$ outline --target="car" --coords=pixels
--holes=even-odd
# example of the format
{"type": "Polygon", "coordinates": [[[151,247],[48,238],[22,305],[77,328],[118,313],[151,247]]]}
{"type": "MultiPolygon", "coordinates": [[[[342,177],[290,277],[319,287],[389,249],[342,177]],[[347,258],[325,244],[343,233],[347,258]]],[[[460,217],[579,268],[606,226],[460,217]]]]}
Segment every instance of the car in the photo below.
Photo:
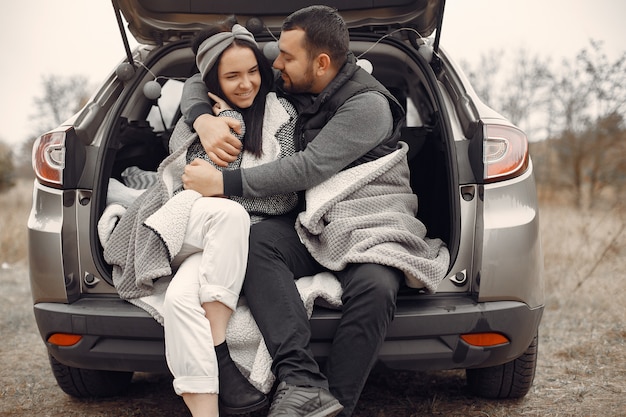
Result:
{"type": "MultiPolygon", "coordinates": [[[[526,396],[532,385],[537,364],[538,332],[544,308],[543,259],[540,238],[537,193],[525,132],[480,100],[461,69],[440,45],[445,0],[392,0],[378,3],[356,0],[349,2],[333,1],[322,2],[338,9],[350,29],[351,47],[361,64],[388,88],[407,110],[401,140],[408,143],[411,185],[419,201],[418,217],[426,226],[430,236],[444,240],[450,253],[449,271],[434,293],[404,287],[398,296],[397,309],[378,359],[383,367],[406,370],[465,370],[468,386],[478,397],[511,398],[526,396]]],[[[111,179],[123,182],[125,169],[135,166],[145,172],[155,171],[167,152],[167,140],[181,114],[179,107],[183,82],[197,71],[190,45],[194,35],[203,28],[232,14],[254,34],[258,42],[270,56],[285,16],[309,3],[301,0],[262,2],[245,1],[220,3],[197,0],[174,2],[165,0],[119,0],[113,2],[126,54],[86,105],[66,123],[36,139],[33,149],[34,184],[32,209],[28,220],[30,279],[36,324],[49,354],[52,371],[61,389],[74,397],[99,397],[119,394],[127,388],[134,372],[167,372],[163,328],[148,312],[118,297],[98,234],[98,223],[106,209],[111,179]],[[139,45],[131,51],[122,22],[122,15],[139,45]]],[[[311,347],[321,362],[327,355],[341,312],[320,304],[313,310],[311,347]]]]}

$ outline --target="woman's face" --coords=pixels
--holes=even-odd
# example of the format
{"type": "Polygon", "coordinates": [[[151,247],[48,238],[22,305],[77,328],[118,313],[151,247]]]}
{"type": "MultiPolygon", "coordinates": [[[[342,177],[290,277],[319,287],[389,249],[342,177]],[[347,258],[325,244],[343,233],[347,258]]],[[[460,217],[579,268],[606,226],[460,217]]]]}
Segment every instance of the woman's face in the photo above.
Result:
{"type": "Polygon", "coordinates": [[[250,48],[234,45],[224,51],[218,66],[218,78],[222,91],[228,100],[236,106],[243,109],[251,106],[260,89],[261,83],[261,77],[257,61],[253,52],[250,48]]]}

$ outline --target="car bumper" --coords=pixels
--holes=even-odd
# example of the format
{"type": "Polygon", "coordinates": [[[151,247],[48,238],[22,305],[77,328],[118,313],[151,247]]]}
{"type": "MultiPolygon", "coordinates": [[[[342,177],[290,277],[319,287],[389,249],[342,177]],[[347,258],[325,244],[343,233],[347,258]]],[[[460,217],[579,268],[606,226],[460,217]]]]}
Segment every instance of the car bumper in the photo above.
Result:
{"type": "Polygon", "coordinates": [[[165,360],[164,338],[163,327],[145,311],[119,298],[98,299],[94,298],[83,298],[72,304],[50,303],[38,303],[34,305],[34,315],[41,335],[50,354],[65,365],[80,368],[119,371],[161,372],[169,372],[165,360]],[[55,333],[66,333],[83,335],[82,339],[73,346],[58,346],[47,342],[48,338],[55,333]]]}
{"type": "MultiPolygon", "coordinates": [[[[516,359],[527,349],[537,332],[544,307],[532,309],[518,301],[495,301],[478,303],[468,296],[421,296],[399,300],[395,317],[389,328],[387,337],[379,355],[381,362],[390,368],[412,370],[434,370],[475,368],[498,365],[516,359]],[[511,341],[505,344],[487,348],[471,346],[460,339],[459,335],[478,332],[499,332],[511,341]]],[[[35,317],[41,334],[50,353],[60,362],[66,365],[81,368],[123,371],[168,372],[164,354],[163,329],[149,314],[137,307],[120,299],[90,299],[80,300],[72,304],[40,303],[34,305],[35,317]],[[46,341],[52,333],[83,334],[82,340],[73,346],[59,347],[46,341]]],[[[311,347],[318,358],[326,357],[338,323],[339,312],[317,307],[311,320],[312,334],[311,347]]]]}

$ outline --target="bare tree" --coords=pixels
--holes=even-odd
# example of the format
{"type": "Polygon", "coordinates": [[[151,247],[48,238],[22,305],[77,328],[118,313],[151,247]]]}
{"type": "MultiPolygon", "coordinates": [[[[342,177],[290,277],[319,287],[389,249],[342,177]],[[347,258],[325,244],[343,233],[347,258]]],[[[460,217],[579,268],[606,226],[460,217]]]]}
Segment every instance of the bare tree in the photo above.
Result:
{"type": "Polygon", "coordinates": [[[556,158],[556,169],[550,171],[555,177],[550,179],[554,185],[572,190],[572,197],[574,202],[583,207],[584,163],[588,144],[580,134],[589,125],[589,119],[585,114],[590,92],[590,87],[588,81],[583,79],[584,71],[574,62],[563,60],[561,67],[554,75],[551,89],[552,93],[549,105],[549,119],[558,140],[552,142],[556,158]]]}
{"type": "Polygon", "coordinates": [[[557,66],[538,56],[534,56],[522,49],[516,52],[515,59],[505,59],[505,53],[492,51],[482,57],[477,65],[462,63],[476,91],[483,100],[525,131],[531,141],[545,138],[549,139],[544,146],[533,146],[538,177],[544,184],[557,189],[570,191],[573,199],[581,208],[592,204],[604,189],[626,187],[625,156],[626,140],[625,136],[626,104],[626,53],[612,62],[604,52],[602,43],[591,40],[589,46],[582,49],[575,59],[565,59],[557,66]]]}
{"type": "Polygon", "coordinates": [[[524,129],[531,140],[534,134],[533,122],[536,121],[545,127],[546,122],[543,116],[549,102],[550,92],[549,88],[553,76],[549,68],[548,62],[536,55],[531,56],[527,50],[521,49],[513,61],[513,68],[505,82],[506,88],[501,89],[502,112],[514,123],[524,129]]]}
{"type": "Polygon", "coordinates": [[[68,76],[51,75],[42,77],[43,95],[34,99],[37,112],[34,116],[38,121],[37,126],[38,130],[37,134],[47,131],[59,125],[73,115],[85,104],[89,96],[87,91],[88,81],[86,77],[82,76],[68,76]]]}
{"type": "Polygon", "coordinates": [[[506,56],[505,51],[494,51],[481,55],[479,63],[474,66],[466,62],[462,64],[478,96],[486,103],[500,112],[525,131],[530,138],[534,138],[535,129],[532,127],[536,124],[545,130],[546,123],[544,115],[548,114],[546,110],[549,104],[549,87],[552,83],[552,74],[549,68],[549,62],[536,55],[532,56],[527,50],[520,49],[514,58],[508,60],[509,66],[504,68],[502,62],[506,56]]]}
{"type": "Polygon", "coordinates": [[[11,147],[7,144],[1,141],[0,142],[0,193],[5,191],[11,188],[15,183],[14,176],[13,153],[11,147]]]}
{"type": "Polygon", "coordinates": [[[623,188],[626,178],[626,172],[624,169],[624,161],[626,158],[626,147],[624,146],[626,139],[626,131],[623,118],[620,114],[612,113],[600,119],[599,119],[588,133],[587,137],[592,139],[588,155],[588,162],[587,167],[589,186],[589,197],[590,205],[593,205],[598,195],[604,190],[612,186],[618,190],[623,188]]]}
{"type": "Polygon", "coordinates": [[[624,114],[626,110],[626,52],[612,63],[603,51],[601,42],[591,41],[591,48],[584,49],[577,58],[584,67],[590,83],[591,109],[590,117],[594,120],[594,129],[588,133],[587,138],[593,144],[590,148],[588,170],[590,199],[590,203],[594,202],[597,195],[609,185],[615,185],[621,188],[624,177],[623,165],[622,161],[626,156],[624,152],[624,114]]]}
{"type": "Polygon", "coordinates": [[[596,115],[599,120],[611,114],[623,114],[626,110],[626,53],[624,53],[612,63],[604,51],[603,52],[602,42],[591,40],[591,48],[584,48],[576,59],[584,69],[589,80],[591,93],[594,100],[589,110],[596,115]]]}
{"type": "Polygon", "coordinates": [[[503,51],[499,50],[493,50],[480,56],[480,61],[475,67],[466,61],[462,61],[461,65],[465,70],[466,74],[470,81],[476,93],[484,103],[497,108],[498,104],[495,94],[497,87],[498,80],[502,65],[503,51]]]}
{"type": "Polygon", "coordinates": [[[612,63],[603,51],[600,43],[591,41],[591,48],[586,48],[581,51],[573,62],[565,61],[554,85],[551,106],[552,111],[559,116],[564,127],[559,141],[555,142],[558,147],[561,172],[567,174],[563,177],[565,184],[572,185],[574,201],[581,207],[593,205],[602,191],[608,186],[623,180],[624,136],[624,113],[626,109],[626,53],[612,63]]]}
{"type": "Polygon", "coordinates": [[[24,142],[16,156],[17,164],[17,173],[21,176],[28,176],[32,170],[30,166],[31,151],[34,142],[38,136],[58,126],[75,114],[81,107],[85,105],[89,97],[87,77],[77,75],[71,76],[49,75],[42,77],[42,94],[34,98],[35,112],[30,116],[34,119],[32,136],[24,142]]]}

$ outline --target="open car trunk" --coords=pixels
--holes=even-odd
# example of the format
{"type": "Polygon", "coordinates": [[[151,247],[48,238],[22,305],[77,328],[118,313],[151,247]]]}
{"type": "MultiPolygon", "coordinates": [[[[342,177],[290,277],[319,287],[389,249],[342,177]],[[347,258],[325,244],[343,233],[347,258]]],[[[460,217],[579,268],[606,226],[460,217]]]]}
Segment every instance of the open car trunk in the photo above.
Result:
{"type": "MultiPolygon", "coordinates": [[[[406,122],[401,139],[411,147],[408,155],[411,172],[411,184],[418,197],[419,207],[418,217],[426,225],[429,237],[438,237],[445,241],[450,251],[452,265],[458,248],[460,221],[456,196],[454,144],[449,133],[449,129],[441,115],[440,97],[436,85],[435,76],[427,62],[412,48],[405,43],[393,38],[381,38],[367,33],[352,35],[351,49],[360,59],[369,61],[373,69],[372,74],[384,84],[406,109],[406,122]]],[[[196,72],[193,55],[187,41],[178,41],[150,53],[145,62],[152,74],[142,67],[138,68],[140,74],[133,83],[135,87],[127,86],[121,94],[126,94],[125,103],[114,116],[118,121],[108,135],[105,159],[101,166],[105,167],[101,181],[101,190],[106,190],[109,178],[115,178],[123,183],[122,171],[131,166],[137,166],[143,170],[155,171],[159,163],[167,155],[167,140],[180,115],[179,104],[183,81],[196,72]],[[158,76],[158,82],[163,85],[161,97],[157,100],[150,100],[140,93],[142,84],[154,80],[154,76],[158,76]]],[[[256,37],[261,46],[273,38],[268,34],[263,34],[256,37]]],[[[97,204],[101,214],[105,206],[104,194],[100,193],[97,204]]],[[[101,266],[109,272],[105,279],[110,282],[110,269],[100,255],[101,266]]]]}

